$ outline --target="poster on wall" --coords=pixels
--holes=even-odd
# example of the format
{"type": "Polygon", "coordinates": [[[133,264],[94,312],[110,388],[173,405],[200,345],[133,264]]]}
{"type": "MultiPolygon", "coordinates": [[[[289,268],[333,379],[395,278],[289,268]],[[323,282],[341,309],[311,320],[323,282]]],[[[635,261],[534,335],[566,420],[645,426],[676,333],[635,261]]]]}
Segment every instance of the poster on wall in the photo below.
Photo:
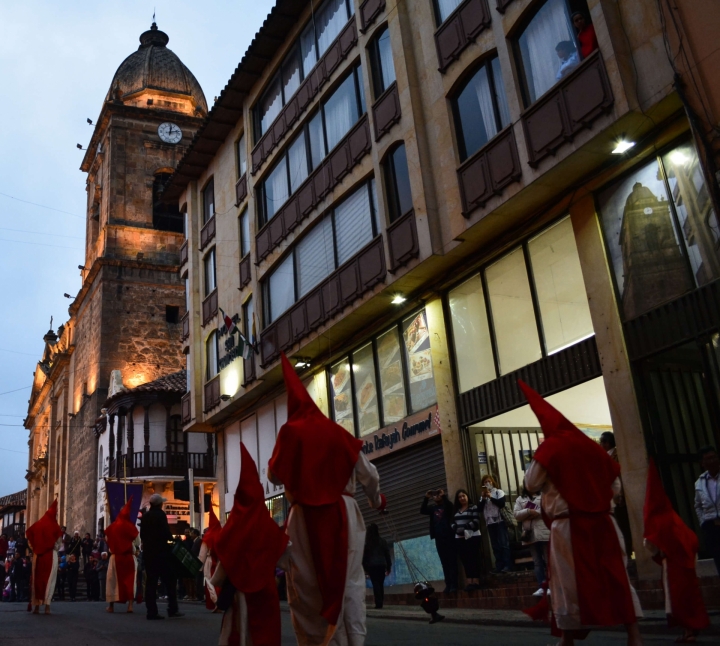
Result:
{"type": "Polygon", "coordinates": [[[412,407],[415,410],[432,405],[436,400],[434,377],[430,345],[430,340],[425,311],[420,312],[402,322],[403,340],[409,374],[409,382],[412,407]]]}
{"type": "Polygon", "coordinates": [[[399,335],[397,329],[393,328],[378,339],[377,348],[385,424],[401,421],[407,414],[406,397],[401,360],[399,335]]]}
{"type": "Polygon", "coordinates": [[[331,368],[331,382],[333,397],[334,421],[354,435],[355,433],[353,415],[352,394],[349,362],[345,360],[337,364],[331,368]]]}

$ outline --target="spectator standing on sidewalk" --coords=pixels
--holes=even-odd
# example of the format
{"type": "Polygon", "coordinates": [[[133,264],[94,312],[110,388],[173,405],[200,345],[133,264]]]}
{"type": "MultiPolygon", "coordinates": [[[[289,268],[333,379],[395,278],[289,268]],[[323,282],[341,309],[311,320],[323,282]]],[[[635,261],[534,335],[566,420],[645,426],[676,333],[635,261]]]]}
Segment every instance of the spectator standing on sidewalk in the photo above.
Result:
{"type": "Polygon", "coordinates": [[[75,555],[77,562],[81,558],[82,552],[82,540],[78,531],[76,531],[73,536],[66,548],[66,556],[75,555]]]}
{"type": "Polygon", "coordinates": [[[550,532],[544,522],[541,512],[541,494],[533,495],[524,487],[521,495],[515,500],[514,515],[522,527],[521,542],[523,546],[529,546],[534,565],[534,571],[539,587],[533,596],[543,596],[543,585],[547,579],[548,565],[548,545],[550,537],[550,532]]]}
{"type": "Polygon", "coordinates": [[[695,509],[704,537],[706,545],[714,561],[719,576],[720,574],[720,458],[715,447],[707,446],[700,449],[700,462],[704,471],[695,483],[695,509]]]}
{"type": "Polygon", "coordinates": [[[376,609],[382,609],[384,601],[384,578],[390,574],[392,563],[389,548],[387,542],[380,536],[378,525],[372,522],[367,528],[365,542],[362,564],[366,574],[372,584],[376,609]]]}
{"type": "Polygon", "coordinates": [[[20,532],[14,544],[14,550],[24,557],[27,556],[28,550],[28,541],[23,531],[20,532]]]}
{"type": "Polygon", "coordinates": [[[468,584],[464,590],[469,591],[480,589],[480,576],[481,572],[480,561],[481,538],[480,527],[480,516],[477,506],[470,504],[468,492],[460,488],[455,495],[454,506],[455,512],[451,526],[455,534],[457,551],[463,566],[468,584]]]}
{"type": "Polygon", "coordinates": [[[81,542],[81,551],[83,559],[83,565],[86,565],[93,550],[94,543],[91,537],[90,533],[86,533],[84,537],[81,542]]]}
{"type": "Polygon", "coordinates": [[[435,541],[436,549],[441,562],[446,586],[443,593],[456,592],[458,587],[457,549],[454,533],[451,526],[454,515],[453,507],[442,489],[427,491],[422,503],[420,513],[430,516],[430,538],[435,541]]]}
{"type": "Polygon", "coordinates": [[[67,558],[67,577],[70,601],[75,603],[76,599],[77,584],[79,575],[79,561],[75,554],[70,554],[67,558]]]}
{"type": "Polygon", "coordinates": [[[67,580],[67,559],[68,557],[63,554],[58,557],[58,567],[56,585],[56,591],[57,599],[63,601],[65,600],[65,588],[67,580]]]}
{"type": "Polygon", "coordinates": [[[106,599],[106,584],[108,565],[108,551],[103,551],[95,566],[98,581],[99,595],[99,600],[104,602],[106,599]]]}
{"type": "Polygon", "coordinates": [[[158,580],[162,580],[168,594],[168,617],[180,617],[185,616],[178,611],[177,594],[177,580],[172,570],[171,557],[171,544],[173,540],[165,513],[161,507],[166,499],[158,494],[154,494],[149,498],[150,509],[143,514],[140,532],[142,543],[144,564],[146,571],[146,585],[145,600],[148,619],[164,619],[158,612],[156,600],[158,580]]]}
{"type": "Polygon", "coordinates": [[[497,487],[497,483],[491,475],[485,475],[482,480],[482,495],[478,507],[483,514],[490,538],[496,564],[496,573],[510,573],[512,565],[509,538],[506,524],[501,512],[506,503],[505,493],[497,487]]]}

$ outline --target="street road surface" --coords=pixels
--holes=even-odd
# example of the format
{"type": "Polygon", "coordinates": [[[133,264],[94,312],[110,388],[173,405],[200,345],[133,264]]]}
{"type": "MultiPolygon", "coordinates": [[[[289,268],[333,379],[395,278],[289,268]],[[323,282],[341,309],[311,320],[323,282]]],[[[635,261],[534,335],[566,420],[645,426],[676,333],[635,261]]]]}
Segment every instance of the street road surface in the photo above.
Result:
{"type": "MultiPolygon", "coordinates": [[[[57,602],[51,606],[53,616],[32,615],[25,610],[26,605],[21,603],[0,603],[0,646],[177,646],[183,644],[206,646],[216,644],[221,620],[221,614],[212,614],[199,604],[180,603],[180,610],[187,615],[183,618],[150,622],[145,619],[144,604],[137,607],[138,612],[131,615],[124,613],[108,614],[104,612],[105,603],[97,602],[57,602]]],[[[485,644],[496,646],[542,646],[553,643],[547,629],[486,626],[443,623],[431,626],[415,620],[369,619],[366,646],[459,646],[485,644]]],[[[582,643],[590,646],[625,644],[623,633],[595,633],[582,643]]],[[[283,646],[296,645],[288,612],[282,612],[283,646]]],[[[646,644],[674,642],[674,635],[645,635],[646,644]]],[[[704,641],[709,644],[714,638],[708,637],[704,641]]],[[[159,604],[162,613],[165,609],[164,605],[159,604]]]]}

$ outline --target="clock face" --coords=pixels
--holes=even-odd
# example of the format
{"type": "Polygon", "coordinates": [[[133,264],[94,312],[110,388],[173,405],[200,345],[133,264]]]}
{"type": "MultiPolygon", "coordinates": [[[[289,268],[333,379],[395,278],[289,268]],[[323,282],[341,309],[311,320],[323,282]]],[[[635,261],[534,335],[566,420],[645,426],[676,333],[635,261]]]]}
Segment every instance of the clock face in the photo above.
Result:
{"type": "Polygon", "coordinates": [[[162,141],[171,144],[176,144],[180,142],[182,138],[182,131],[179,126],[171,122],[164,122],[158,126],[158,134],[162,141]]]}

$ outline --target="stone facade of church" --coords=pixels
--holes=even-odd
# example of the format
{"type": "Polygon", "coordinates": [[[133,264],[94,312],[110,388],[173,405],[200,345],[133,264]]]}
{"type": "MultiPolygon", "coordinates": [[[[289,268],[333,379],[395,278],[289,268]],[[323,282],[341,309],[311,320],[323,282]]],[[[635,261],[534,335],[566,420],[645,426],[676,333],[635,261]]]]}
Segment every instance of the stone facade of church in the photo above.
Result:
{"type": "Polygon", "coordinates": [[[93,430],[107,398],[111,370],[120,370],[126,387],[135,387],[184,368],[185,362],[179,343],[181,318],[185,309],[184,287],[178,276],[180,246],[183,241],[183,218],[179,211],[160,202],[165,181],[178,162],[208,110],[199,82],[167,46],[168,36],[154,26],[140,36],[140,47],[117,68],[80,169],[87,174],[87,208],[86,249],[81,288],[69,308],[70,318],[59,338],[49,331],[42,363],[38,364],[26,426],[30,432],[28,523],[38,518],[56,496],[60,502],[59,519],[70,531],[95,532],[98,466],[97,443],[93,430]]]}

